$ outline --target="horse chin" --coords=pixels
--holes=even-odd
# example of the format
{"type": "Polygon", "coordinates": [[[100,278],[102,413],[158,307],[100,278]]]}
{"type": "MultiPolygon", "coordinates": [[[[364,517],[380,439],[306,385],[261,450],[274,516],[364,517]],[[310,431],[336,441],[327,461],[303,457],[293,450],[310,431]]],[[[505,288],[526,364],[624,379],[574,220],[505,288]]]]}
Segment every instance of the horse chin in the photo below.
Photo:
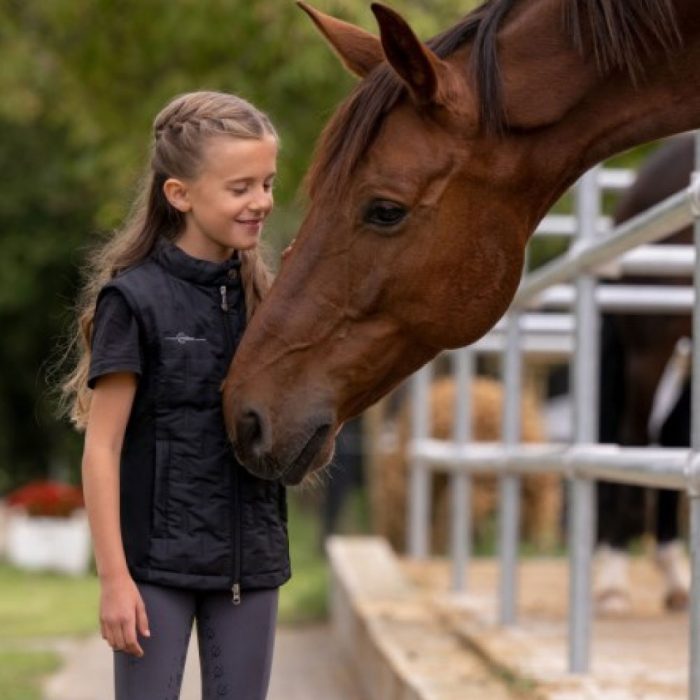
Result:
{"type": "Polygon", "coordinates": [[[284,486],[295,486],[300,484],[308,474],[322,468],[328,464],[332,458],[334,450],[334,439],[337,432],[331,424],[324,424],[317,428],[314,433],[295,454],[294,458],[286,459],[275,456],[273,452],[267,454],[256,459],[244,459],[238,458],[248,472],[256,477],[267,480],[279,480],[284,486]]]}
{"type": "Polygon", "coordinates": [[[334,450],[334,442],[335,432],[329,424],[318,429],[306,444],[293,462],[287,466],[279,477],[281,483],[287,486],[295,486],[300,484],[307,475],[327,465],[332,458],[334,450]]]}

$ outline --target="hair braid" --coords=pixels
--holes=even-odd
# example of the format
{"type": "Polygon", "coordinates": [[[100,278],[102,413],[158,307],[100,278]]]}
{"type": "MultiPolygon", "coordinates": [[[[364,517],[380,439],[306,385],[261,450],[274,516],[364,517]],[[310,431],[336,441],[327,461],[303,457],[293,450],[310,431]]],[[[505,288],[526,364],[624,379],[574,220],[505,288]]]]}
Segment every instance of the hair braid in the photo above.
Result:
{"type": "MultiPolygon", "coordinates": [[[[67,415],[77,429],[82,431],[86,427],[91,395],[87,385],[95,305],[98,293],[105,283],[120,271],[137,263],[149,255],[159,237],[174,240],[184,227],[184,216],[169,203],[163,192],[163,184],[168,177],[194,178],[200,170],[204,143],[209,137],[222,135],[243,139],[260,139],[266,136],[279,138],[268,117],[242,98],[228,94],[210,91],[198,91],[177,96],[164,107],[154,120],[150,163],[140,194],[124,226],[89,252],[82,273],[84,280],[75,308],[75,323],[68,343],[56,365],[61,366],[69,356],[75,358],[73,368],[58,384],[58,416],[67,415]]],[[[272,276],[265,262],[262,248],[241,252],[241,274],[248,318],[252,315],[269,288],[272,276]]]]}

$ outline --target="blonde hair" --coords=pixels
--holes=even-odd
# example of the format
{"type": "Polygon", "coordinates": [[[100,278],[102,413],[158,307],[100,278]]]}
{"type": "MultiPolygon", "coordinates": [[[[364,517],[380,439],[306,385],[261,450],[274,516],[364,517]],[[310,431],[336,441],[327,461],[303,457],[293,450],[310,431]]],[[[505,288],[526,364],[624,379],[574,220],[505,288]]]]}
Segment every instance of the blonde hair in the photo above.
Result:
{"type": "MultiPolygon", "coordinates": [[[[75,306],[75,324],[62,360],[71,355],[77,346],[76,364],[59,385],[58,417],[68,416],[77,430],[83,431],[87,424],[91,395],[87,382],[90,360],[90,350],[96,299],[101,288],[120,271],[136,264],[148,256],[159,238],[175,239],[182,230],[185,220],[183,214],[170,205],[163,192],[163,185],[168,177],[195,178],[200,170],[204,141],[213,136],[227,136],[244,139],[261,139],[268,135],[279,139],[268,117],[242,98],[229,94],[210,91],[199,91],[178,95],[164,107],[154,120],[150,163],[141,192],[125,224],[107,240],[88,251],[82,273],[84,282],[75,306]]],[[[241,252],[241,274],[248,319],[252,314],[270,287],[272,276],[259,247],[241,252]]]]}

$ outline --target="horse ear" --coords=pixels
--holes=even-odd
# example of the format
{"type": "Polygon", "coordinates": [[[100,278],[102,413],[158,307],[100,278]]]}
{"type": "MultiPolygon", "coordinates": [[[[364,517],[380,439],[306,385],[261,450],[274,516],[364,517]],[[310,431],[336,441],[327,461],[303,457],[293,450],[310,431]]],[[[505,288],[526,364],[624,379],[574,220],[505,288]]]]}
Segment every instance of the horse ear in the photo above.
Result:
{"type": "Polygon", "coordinates": [[[409,25],[398,13],[379,3],[372,3],[371,8],[380,27],[381,41],[386,58],[390,64],[408,86],[414,99],[418,104],[423,105],[438,101],[440,79],[444,64],[429,47],[419,40],[409,25]]]}
{"type": "Polygon", "coordinates": [[[374,35],[346,22],[334,18],[319,11],[302,1],[298,1],[297,5],[306,12],[348,69],[357,76],[363,78],[375,67],[385,60],[380,40],[374,35]]]}

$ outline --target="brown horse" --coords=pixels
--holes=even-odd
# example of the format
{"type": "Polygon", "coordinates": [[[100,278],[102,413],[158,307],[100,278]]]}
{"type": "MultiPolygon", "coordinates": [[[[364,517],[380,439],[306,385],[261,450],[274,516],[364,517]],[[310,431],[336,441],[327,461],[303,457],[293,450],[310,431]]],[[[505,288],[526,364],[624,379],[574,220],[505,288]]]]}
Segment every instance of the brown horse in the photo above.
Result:
{"type": "Polygon", "coordinates": [[[289,484],[299,483],[308,472],[329,463],[335,434],[344,421],[359,413],[443,349],[470,344],[488,331],[505,312],[518,286],[526,243],[539,221],[567,187],[596,162],[637,144],[700,126],[700,4],[695,0],[492,0],[425,45],[401,16],[380,4],[372,4],[381,38],[301,4],[349,69],[364,78],[327,125],[308,177],[309,207],[294,246],[266,300],[250,324],[223,387],[224,414],[229,434],[243,463],[253,473],[289,484]]]}

